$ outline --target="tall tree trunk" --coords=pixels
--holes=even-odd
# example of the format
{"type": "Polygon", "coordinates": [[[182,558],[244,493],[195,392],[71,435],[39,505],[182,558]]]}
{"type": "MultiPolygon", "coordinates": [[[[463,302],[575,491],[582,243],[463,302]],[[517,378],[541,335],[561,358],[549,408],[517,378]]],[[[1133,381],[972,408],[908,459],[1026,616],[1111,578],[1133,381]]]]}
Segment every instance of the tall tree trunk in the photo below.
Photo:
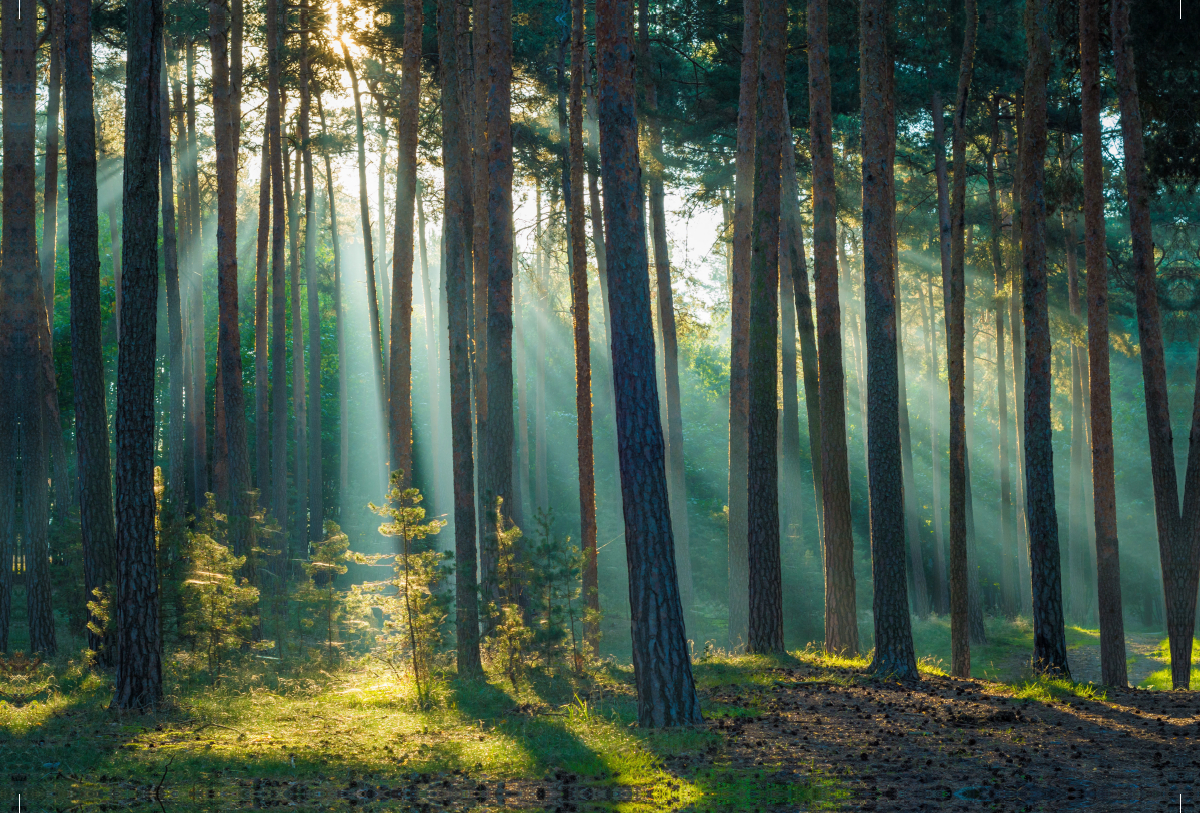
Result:
{"type": "Polygon", "coordinates": [[[186,481],[184,451],[184,430],[183,327],[181,307],[177,224],[175,210],[175,190],[172,159],[167,54],[165,39],[160,45],[162,49],[162,68],[160,94],[160,138],[159,153],[163,231],[164,273],[166,288],[168,348],[169,365],[168,428],[167,446],[168,456],[166,499],[177,519],[186,516],[186,481]]]}
{"type": "Polygon", "coordinates": [[[932,281],[928,281],[924,288],[921,304],[921,312],[926,354],[926,388],[929,410],[928,416],[932,465],[932,521],[934,536],[934,575],[935,583],[933,592],[934,608],[940,615],[948,612],[947,578],[941,504],[941,459],[938,440],[936,389],[939,367],[937,355],[937,331],[933,316],[933,304],[932,281]]]}
{"type": "MultiPolygon", "coordinates": [[[[1014,497],[1015,514],[1014,525],[1016,540],[1018,581],[1021,612],[1032,611],[1029,547],[1029,529],[1027,512],[1025,470],[1026,465],[1025,448],[1025,343],[1022,313],[1023,301],[1022,276],[1014,271],[1010,276],[1009,321],[1012,344],[1013,376],[1015,492],[1014,497]]],[[[1014,254],[1019,264],[1021,246],[1019,234],[1021,212],[1019,207],[1021,179],[1018,154],[1016,161],[1010,159],[1010,171],[1013,178],[1013,222],[1011,238],[1014,254]]],[[[1018,98],[1016,117],[1019,143],[1023,112],[1018,98]]]]}
{"type": "MultiPolygon", "coordinates": [[[[389,383],[391,454],[392,471],[397,472],[405,488],[412,484],[412,464],[411,348],[414,248],[414,219],[417,189],[417,147],[423,12],[420,0],[405,0],[404,47],[401,68],[402,77],[397,116],[398,147],[396,183],[395,224],[392,270],[393,279],[389,383]]],[[[381,219],[384,205],[382,196],[380,201],[381,219]]]]}
{"type": "Polygon", "coordinates": [[[286,387],[287,376],[286,295],[285,246],[287,234],[282,121],[284,104],[280,87],[284,21],[280,19],[280,0],[267,0],[268,87],[267,114],[270,147],[272,220],[271,225],[271,331],[270,342],[271,374],[271,409],[272,435],[271,506],[282,531],[286,531],[288,516],[288,474],[287,441],[288,413],[286,387]]]}
{"type": "Polygon", "coordinates": [[[1116,511],[1108,325],[1108,272],[1106,252],[1103,182],[1103,151],[1100,115],[1102,102],[1099,58],[1100,0],[1080,0],[1081,78],[1084,217],[1088,309],[1087,313],[1090,398],[1090,417],[1100,638],[1101,680],[1107,685],[1123,688],[1128,684],[1125,650],[1116,511]]]}
{"type": "Polygon", "coordinates": [[[865,0],[860,6],[860,93],[863,121],[863,262],[867,357],[867,403],[869,490],[874,591],[875,652],[872,671],[906,680],[919,680],[913,647],[907,590],[903,488],[899,427],[899,396],[896,317],[896,278],[892,250],[893,222],[887,211],[895,206],[893,168],[889,155],[888,132],[894,125],[892,108],[887,100],[892,90],[893,60],[888,48],[888,16],[886,0],[865,0]]]}
{"type": "MultiPolygon", "coordinates": [[[[422,182],[418,176],[416,180],[415,203],[420,254],[420,267],[423,301],[428,375],[427,382],[431,407],[430,436],[432,455],[431,482],[435,490],[435,495],[440,505],[441,495],[438,491],[442,481],[440,463],[444,447],[441,412],[444,407],[441,400],[439,352],[437,322],[434,312],[426,243],[426,223],[422,198],[422,182]]],[[[514,304],[517,297],[514,290],[514,304]]]]}
{"type": "Polygon", "coordinates": [[[903,308],[903,292],[897,265],[893,263],[895,279],[895,295],[897,350],[898,400],[899,404],[898,415],[901,450],[902,485],[904,490],[905,533],[908,556],[908,571],[912,614],[923,618],[929,614],[931,607],[925,572],[925,565],[919,528],[912,446],[910,417],[908,403],[907,380],[904,351],[903,308]]]}
{"type": "MultiPolygon", "coordinates": [[[[3,239],[4,289],[0,297],[3,326],[0,330],[0,367],[6,375],[5,420],[8,428],[0,436],[0,453],[4,466],[14,473],[5,476],[6,490],[0,498],[11,504],[16,502],[17,468],[19,464],[26,572],[25,577],[30,650],[51,658],[56,651],[49,568],[46,444],[43,436],[45,383],[41,368],[47,321],[46,301],[39,268],[36,228],[35,130],[37,13],[21,16],[16,2],[5,0],[0,9],[0,34],[3,68],[3,239]]],[[[2,529],[7,538],[15,539],[15,522],[2,529]]],[[[9,570],[11,560],[4,560],[4,567],[9,570]]]]}
{"type": "MultiPolygon", "coordinates": [[[[1084,462],[1086,435],[1084,428],[1083,397],[1083,356],[1073,337],[1070,341],[1071,433],[1068,505],[1068,538],[1067,542],[1068,582],[1068,615],[1078,624],[1089,624],[1092,616],[1088,547],[1088,527],[1084,497],[1084,462]]],[[[1065,203],[1059,211],[1066,245],[1066,262],[1068,282],[1068,307],[1073,324],[1077,324],[1080,317],[1076,223],[1076,215],[1070,203],[1065,203]]],[[[1066,156],[1066,144],[1059,152],[1060,165],[1065,172],[1070,172],[1070,162],[1066,156]]]]}
{"type": "MultiPolygon", "coordinates": [[[[1146,169],[1134,54],[1130,37],[1130,8],[1128,0],[1113,0],[1111,14],[1112,39],[1120,108],[1127,195],[1130,217],[1138,319],[1152,472],[1173,686],[1176,690],[1189,688],[1200,557],[1196,556],[1200,523],[1200,386],[1195,392],[1181,515],[1172,443],[1161,321],[1158,307],[1149,203],[1151,188],[1146,169]]],[[[1200,366],[1196,378],[1200,383],[1200,366]]]]}
{"type": "MultiPolygon", "coordinates": [[[[447,320],[449,341],[448,354],[451,381],[464,382],[470,379],[469,333],[471,272],[468,238],[472,218],[471,207],[469,127],[463,104],[470,99],[468,82],[460,71],[465,55],[459,53],[460,30],[457,5],[448,0],[439,0],[438,9],[442,128],[441,137],[444,174],[444,216],[447,320]]],[[[458,675],[479,678],[483,673],[480,661],[475,512],[470,391],[466,386],[451,386],[450,395],[453,460],[456,587],[456,646],[458,675]]]]}
{"type": "Polygon", "coordinates": [[[581,577],[585,605],[591,614],[584,622],[585,639],[595,653],[598,643],[598,582],[596,505],[593,450],[590,326],[584,203],[583,84],[586,52],[584,24],[585,0],[570,0],[571,20],[571,66],[569,123],[570,149],[569,224],[570,228],[572,304],[576,369],[577,450],[579,481],[581,539],[584,560],[581,577]]]}
{"type": "Polygon", "coordinates": [[[116,424],[117,606],[118,656],[114,709],[142,709],[155,707],[162,698],[162,649],[155,543],[154,450],[154,399],[158,278],[157,245],[158,159],[161,105],[159,76],[163,17],[160,0],[130,0],[128,7],[123,203],[124,228],[122,297],[123,313],[119,341],[116,424]]]}
{"type": "MultiPolygon", "coordinates": [[[[349,426],[348,403],[348,373],[346,365],[345,316],[342,306],[343,287],[342,282],[340,238],[337,220],[336,195],[332,177],[331,160],[328,149],[323,154],[324,158],[334,264],[333,305],[335,316],[338,367],[339,439],[339,513],[349,494],[349,426]]],[[[319,92],[316,98],[323,139],[327,134],[326,121],[319,92]]]]}
{"type": "Polygon", "coordinates": [[[1021,216],[1023,303],[1025,330],[1025,469],[1027,514],[1029,529],[1034,638],[1033,667],[1040,671],[1069,675],[1063,616],[1058,530],[1055,502],[1051,416],[1052,380],[1045,231],[1044,164],[1046,149],[1047,83],[1050,64],[1049,0],[1026,0],[1027,59],[1024,86],[1025,108],[1021,147],[1021,216]]]}
{"type": "Polygon", "coordinates": [[[246,573],[252,574],[254,566],[248,524],[253,507],[250,502],[251,483],[245,414],[240,337],[237,248],[237,122],[240,112],[233,105],[234,92],[229,72],[229,30],[231,25],[221,0],[209,0],[210,44],[212,49],[214,126],[217,163],[219,336],[218,340],[228,462],[229,492],[229,529],[235,555],[247,557],[246,573]]]}
{"type": "Polygon", "coordinates": [[[390,375],[391,345],[391,320],[392,292],[389,288],[386,249],[386,224],[387,216],[386,185],[389,131],[382,103],[378,102],[381,141],[378,175],[378,218],[375,242],[377,247],[376,258],[376,272],[380,296],[380,315],[383,355],[390,375]]]}
{"type": "Polygon", "coordinates": [[[821,438],[818,357],[807,263],[799,204],[798,180],[795,165],[794,142],[785,95],[784,110],[785,141],[782,158],[783,182],[781,251],[786,253],[799,335],[800,353],[814,490],[818,538],[822,533],[821,458],[821,438]]]}
{"type": "Polygon", "coordinates": [[[193,505],[197,510],[204,505],[210,486],[207,450],[205,314],[204,310],[203,281],[204,256],[203,221],[200,203],[195,91],[195,42],[189,40],[186,46],[186,70],[187,173],[189,180],[189,209],[193,247],[190,274],[190,291],[191,359],[192,377],[188,401],[192,405],[193,463],[193,505]]]}
{"type": "Polygon", "coordinates": [[[999,119],[999,101],[993,96],[992,103],[991,130],[989,149],[986,155],[986,170],[990,215],[990,248],[994,274],[994,286],[996,350],[997,413],[1000,501],[998,523],[998,538],[1001,560],[1001,571],[999,575],[1003,607],[1006,615],[1014,618],[1020,610],[1020,596],[1017,561],[1019,554],[1013,527],[1012,493],[1009,457],[1009,429],[1005,337],[1005,301],[1008,292],[1005,266],[1001,250],[1002,225],[999,206],[995,156],[1000,148],[999,119]]]}
{"type": "Polygon", "coordinates": [[[949,574],[952,651],[952,673],[959,677],[970,677],[970,654],[967,545],[967,457],[965,395],[965,319],[965,206],[966,184],[966,119],[973,72],[977,17],[976,0],[964,0],[965,23],[953,122],[953,191],[950,216],[950,273],[942,279],[947,338],[947,364],[949,392],[949,521],[950,527],[949,574]]]}
{"type": "MultiPolygon", "coordinates": [[[[974,447],[974,380],[975,342],[973,318],[968,311],[965,317],[964,333],[965,339],[965,389],[964,406],[966,418],[965,506],[966,520],[967,574],[968,625],[970,644],[981,645],[987,643],[980,584],[981,573],[978,561],[977,542],[973,495],[973,483],[971,473],[971,460],[974,447]]],[[[966,253],[970,255],[969,246],[966,253]]]]}
{"type": "MultiPolygon", "coordinates": [[[[297,447],[297,458],[306,457],[303,484],[298,483],[298,487],[306,487],[307,518],[301,511],[300,522],[307,522],[308,541],[320,541],[324,535],[321,416],[321,321],[316,250],[319,227],[315,213],[316,194],[313,163],[311,133],[311,89],[312,73],[309,35],[310,11],[306,2],[301,6],[300,117],[300,135],[305,189],[304,193],[305,233],[304,258],[308,324],[308,361],[307,404],[303,414],[307,421],[303,438],[305,445],[297,447]]],[[[294,355],[302,356],[301,341],[294,345],[294,355]]],[[[301,324],[297,307],[292,318],[295,325],[301,324]]],[[[297,424],[301,422],[301,412],[297,409],[297,424]]],[[[304,400],[306,394],[302,391],[298,400],[304,400]]]]}
{"type": "Polygon", "coordinates": [[[541,191],[539,186],[535,191],[535,200],[537,216],[536,235],[536,275],[537,284],[535,306],[535,388],[534,411],[535,426],[534,441],[534,460],[536,507],[541,510],[549,510],[547,463],[546,388],[546,324],[549,308],[549,258],[546,244],[548,239],[542,224],[541,191]]]}
{"type": "MultiPolygon", "coordinates": [[[[780,381],[782,408],[780,412],[779,447],[779,482],[781,535],[801,538],[802,526],[799,417],[798,366],[795,297],[788,233],[787,213],[781,216],[779,254],[779,322],[781,370],[780,381]]],[[[792,149],[790,141],[784,140],[782,149],[792,149]]],[[[785,212],[786,204],[781,197],[781,213],[785,212]]]]}
{"type": "Polygon", "coordinates": [[[675,558],[655,372],[644,217],[641,202],[634,82],[634,55],[631,37],[632,0],[598,0],[596,14],[600,80],[599,113],[604,199],[606,252],[610,262],[609,293],[613,332],[611,338],[626,549],[629,572],[633,660],[640,726],[659,727],[695,724],[703,720],[688,656],[683,614],[675,568],[675,558]]]}
{"type": "Polygon", "coordinates": [[[63,0],[47,0],[46,5],[49,34],[49,52],[44,169],[43,231],[40,246],[40,258],[41,278],[48,317],[52,327],[54,316],[57,233],[60,94],[62,86],[63,11],[63,0]]]}
{"type": "Polygon", "coordinates": [[[303,326],[300,291],[300,251],[299,242],[300,220],[300,204],[298,199],[301,191],[303,148],[296,150],[294,166],[285,166],[285,170],[292,169],[285,176],[289,229],[290,274],[288,289],[290,310],[292,315],[291,334],[292,356],[292,401],[294,449],[293,455],[295,500],[290,548],[295,555],[303,555],[308,527],[307,439],[306,391],[303,326]]]}
{"type": "Polygon", "coordinates": [[[516,425],[518,457],[516,479],[514,483],[515,500],[514,513],[519,513],[522,517],[529,516],[528,507],[530,496],[529,480],[530,458],[527,405],[527,350],[525,339],[523,308],[525,297],[522,293],[520,285],[520,274],[514,274],[514,350],[518,412],[516,425]]]}
{"type": "Polygon", "coordinates": [[[730,319],[730,380],[728,513],[729,643],[734,648],[744,646],[748,638],[748,593],[747,510],[748,456],[750,286],[757,103],[761,0],[744,1],[735,167],[730,319]]]}
{"type": "MultiPolygon", "coordinates": [[[[110,472],[109,442],[102,345],[97,173],[91,42],[91,6],[89,0],[65,0],[64,85],[64,121],[66,134],[72,363],[80,521],[84,563],[84,585],[90,599],[96,589],[115,599],[116,544],[110,472]]],[[[116,664],[115,629],[99,635],[89,629],[88,644],[103,667],[116,664]]],[[[89,613],[89,622],[101,627],[100,619],[89,613]]],[[[8,625],[0,620],[0,637],[6,633],[8,625]]],[[[4,589],[4,606],[0,611],[6,613],[8,592],[4,589]]],[[[2,567],[5,577],[11,576],[11,567],[2,567]]],[[[9,500],[5,512],[13,510],[9,500]]]]}
{"type": "Polygon", "coordinates": [[[371,229],[366,173],[365,139],[361,97],[357,75],[347,47],[341,43],[345,67],[350,76],[355,107],[356,134],[358,154],[359,199],[367,284],[368,315],[370,322],[373,361],[376,371],[384,415],[387,411],[386,404],[388,389],[385,361],[381,336],[379,301],[376,283],[374,254],[371,229]]]}
{"type": "MultiPolygon", "coordinates": [[[[608,287],[607,264],[603,228],[603,218],[599,185],[599,137],[596,107],[596,88],[594,75],[593,80],[587,89],[586,112],[586,122],[588,137],[586,156],[588,177],[589,213],[592,229],[592,239],[595,255],[603,308],[605,333],[606,340],[611,330],[611,323],[608,298],[608,287]]],[[[607,372],[602,372],[602,380],[607,376],[607,372]]]]}
{"type": "Polygon", "coordinates": [[[270,439],[269,394],[268,297],[270,273],[268,252],[270,235],[271,195],[270,126],[264,128],[260,164],[260,176],[256,246],[254,325],[255,369],[255,452],[256,472],[255,487],[265,499],[270,491],[270,439]]]}
{"type": "Polygon", "coordinates": [[[836,203],[833,152],[828,40],[828,0],[808,0],[808,44],[811,152],[813,160],[814,260],[821,415],[821,464],[825,566],[825,650],[832,653],[856,654],[858,648],[852,530],[845,422],[844,379],[836,249],[836,203]]]}
{"type": "Polygon", "coordinates": [[[786,9],[783,3],[764,3],[759,67],[751,274],[749,344],[749,387],[747,531],[749,617],[747,651],[757,653],[782,653],[784,649],[778,496],[778,388],[777,361],[780,213],[784,102],[784,68],[786,44],[786,9]]]}
{"type": "MultiPolygon", "coordinates": [[[[470,24],[464,23],[471,31],[470,61],[463,67],[472,83],[470,102],[465,108],[470,118],[470,178],[472,201],[469,245],[472,268],[472,284],[470,296],[472,319],[469,335],[473,355],[474,423],[476,441],[476,496],[479,501],[478,516],[483,519],[492,516],[495,507],[488,507],[484,477],[488,398],[487,361],[488,291],[488,168],[487,121],[490,64],[489,60],[490,34],[489,20],[491,0],[473,0],[460,4],[460,14],[470,13],[470,24]]],[[[481,519],[478,529],[480,557],[480,582],[487,591],[495,591],[495,565],[486,536],[491,523],[481,519]]]]}
{"type": "MultiPolygon", "coordinates": [[[[667,472],[681,599],[685,608],[690,608],[693,602],[693,583],[690,550],[679,377],[678,345],[671,279],[671,268],[665,219],[664,158],[661,123],[657,111],[657,85],[650,67],[648,21],[648,0],[639,0],[639,58],[642,64],[649,152],[646,169],[654,265],[657,283],[657,312],[663,352],[664,389],[667,418],[667,472]]],[[[771,451],[771,460],[775,461],[775,452],[771,451]]]]}

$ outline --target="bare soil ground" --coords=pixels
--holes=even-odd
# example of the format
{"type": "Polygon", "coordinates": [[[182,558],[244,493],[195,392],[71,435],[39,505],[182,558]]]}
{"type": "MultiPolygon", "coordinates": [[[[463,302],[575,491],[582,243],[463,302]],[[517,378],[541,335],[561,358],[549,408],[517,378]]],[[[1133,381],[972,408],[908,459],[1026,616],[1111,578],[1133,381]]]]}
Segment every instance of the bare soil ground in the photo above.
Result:
{"type": "Polygon", "coordinates": [[[1051,811],[1083,809],[1101,811],[1200,810],[1200,696],[1195,692],[1161,692],[1107,689],[1102,693],[1047,681],[1022,687],[928,675],[916,685],[874,681],[859,670],[816,668],[802,662],[797,668],[777,668],[775,683],[750,692],[746,686],[717,686],[709,692],[709,702],[730,712],[708,724],[725,739],[716,760],[735,767],[762,766],[765,778],[822,774],[836,777],[849,794],[834,805],[834,809],[872,811],[978,810],[1051,811]]]}

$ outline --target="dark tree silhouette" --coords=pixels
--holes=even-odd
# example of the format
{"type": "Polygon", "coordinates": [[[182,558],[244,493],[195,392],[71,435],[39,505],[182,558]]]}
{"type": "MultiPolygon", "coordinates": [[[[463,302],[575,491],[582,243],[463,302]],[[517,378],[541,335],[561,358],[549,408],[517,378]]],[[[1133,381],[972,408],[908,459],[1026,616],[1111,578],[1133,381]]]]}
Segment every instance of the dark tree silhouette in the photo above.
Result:
{"type": "Polygon", "coordinates": [[[631,38],[632,0],[598,0],[596,12],[599,65],[599,124],[612,335],[611,342],[626,548],[629,576],[633,659],[638,700],[638,719],[641,726],[658,727],[695,724],[703,720],[690,665],[676,571],[664,456],[665,452],[654,365],[654,342],[650,308],[645,220],[642,205],[634,82],[634,53],[631,38]]]}

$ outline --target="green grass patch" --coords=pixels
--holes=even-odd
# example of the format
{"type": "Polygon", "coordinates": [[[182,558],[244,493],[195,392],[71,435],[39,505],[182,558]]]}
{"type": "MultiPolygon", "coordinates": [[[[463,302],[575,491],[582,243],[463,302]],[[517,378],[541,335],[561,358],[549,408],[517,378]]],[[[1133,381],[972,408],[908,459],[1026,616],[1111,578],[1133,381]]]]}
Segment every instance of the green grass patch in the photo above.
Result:
{"type": "Polygon", "coordinates": [[[1090,701],[1106,701],[1106,695],[1103,689],[1090,683],[1077,683],[1067,679],[1041,675],[1034,678],[1017,682],[1012,686],[1015,698],[1045,703],[1060,701],[1073,697],[1090,701]]]}

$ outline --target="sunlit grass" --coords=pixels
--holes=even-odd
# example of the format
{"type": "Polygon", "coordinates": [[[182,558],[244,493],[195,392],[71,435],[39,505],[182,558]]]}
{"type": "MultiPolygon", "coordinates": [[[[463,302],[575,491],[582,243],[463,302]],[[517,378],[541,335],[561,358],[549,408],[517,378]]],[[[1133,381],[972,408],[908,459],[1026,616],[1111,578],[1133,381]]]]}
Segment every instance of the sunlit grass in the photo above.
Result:
{"type": "Polygon", "coordinates": [[[1046,703],[1060,701],[1072,697],[1090,701],[1103,701],[1107,699],[1106,694],[1102,688],[1090,683],[1077,683],[1068,679],[1042,675],[1012,684],[1014,698],[1046,703]]]}

